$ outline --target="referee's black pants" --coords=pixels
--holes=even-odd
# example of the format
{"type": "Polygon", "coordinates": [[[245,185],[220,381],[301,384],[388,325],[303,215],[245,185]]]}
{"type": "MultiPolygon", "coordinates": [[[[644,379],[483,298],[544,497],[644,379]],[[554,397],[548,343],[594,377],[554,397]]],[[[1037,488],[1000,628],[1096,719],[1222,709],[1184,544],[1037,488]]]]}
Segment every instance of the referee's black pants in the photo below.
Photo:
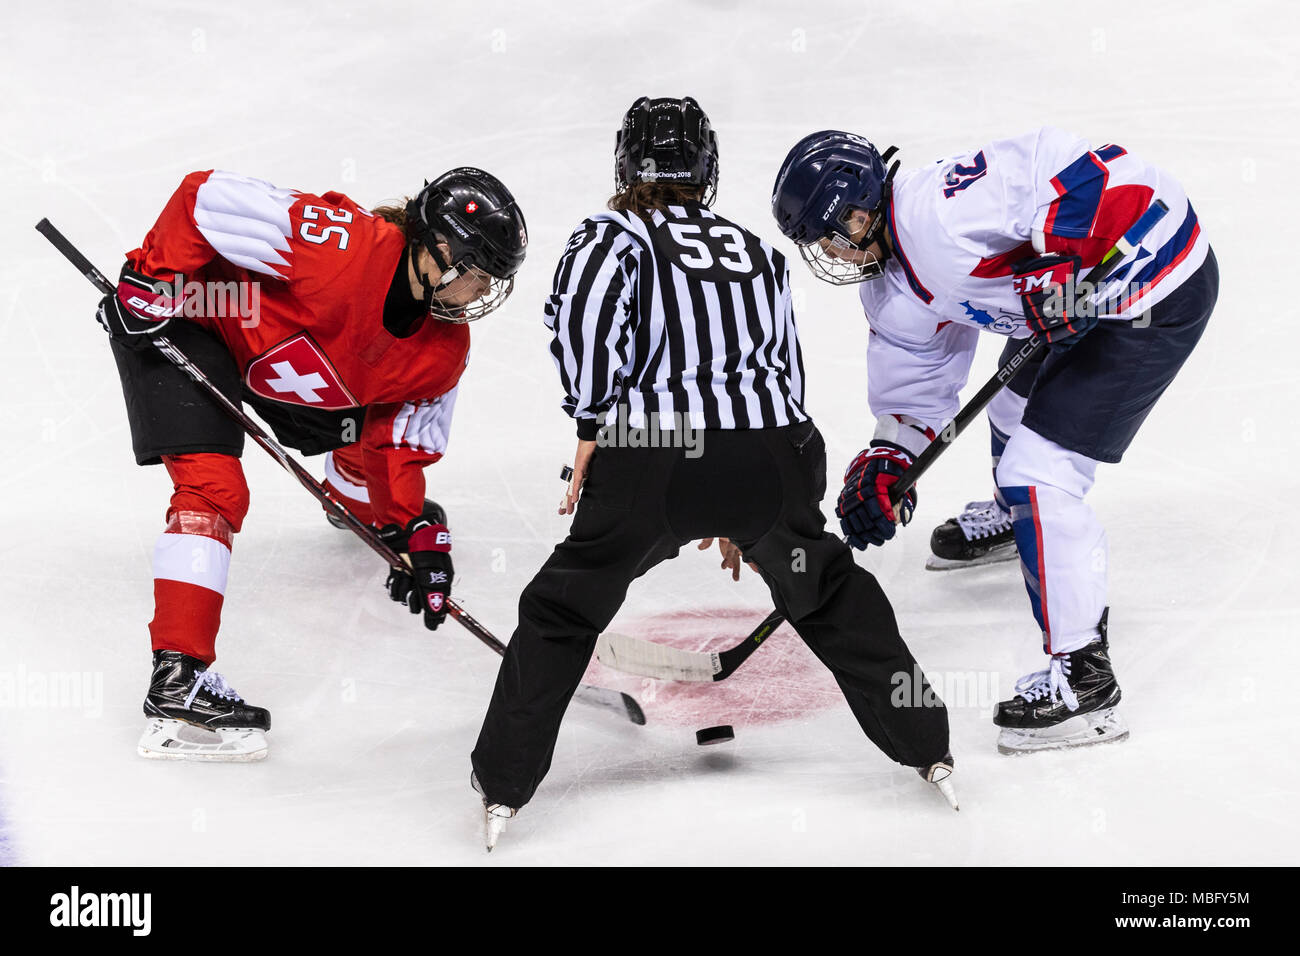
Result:
{"type": "Polygon", "coordinates": [[[502,662],[489,707],[471,761],[488,801],[518,808],[528,803],[550,767],[561,720],[588,664],[597,638],[620,609],[631,581],[677,553],[681,544],[707,537],[729,537],[760,570],[776,605],[816,656],[830,669],[866,735],[890,758],[907,766],[927,766],[949,753],[947,711],[924,682],[919,692],[897,693],[899,685],[912,689],[920,671],[899,633],[891,605],[873,576],[855,563],[848,545],[825,531],[820,505],[826,486],[825,448],[819,432],[809,422],[777,429],[695,432],[702,453],[692,459],[680,448],[600,447],[595,453],[570,532],[521,594],[518,624],[502,662]]]}

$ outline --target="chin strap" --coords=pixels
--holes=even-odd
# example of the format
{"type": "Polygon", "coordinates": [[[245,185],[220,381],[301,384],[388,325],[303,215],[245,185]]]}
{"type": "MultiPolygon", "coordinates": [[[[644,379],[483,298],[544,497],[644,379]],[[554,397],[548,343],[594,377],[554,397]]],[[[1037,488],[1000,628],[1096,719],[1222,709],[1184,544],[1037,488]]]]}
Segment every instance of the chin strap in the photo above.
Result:
{"type": "MultiPolygon", "coordinates": [[[[884,236],[887,219],[887,210],[892,200],[892,187],[894,178],[900,166],[900,162],[896,160],[889,168],[882,184],[882,194],[881,201],[873,212],[872,222],[863,238],[858,244],[861,249],[867,249],[884,236]]],[[[881,246],[882,256],[875,261],[882,263],[890,257],[890,250],[887,244],[881,246]]],[[[882,162],[887,162],[898,149],[891,145],[882,156],[882,162]]]]}
{"type": "Polygon", "coordinates": [[[411,262],[417,278],[424,291],[423,300],[431,315],[438,317],[455,317],[458,313],[438,304],[435,295],[436,291],[458,276],[459,272],[453,265],[445,260],[435,244],[426,245],[420,238],[411,240],[410,249],[411,262]],[[418,268],[418,252],[423,249],[428,250],[441,274],[436,284],[430,282],[427,275],[418,268]]]}

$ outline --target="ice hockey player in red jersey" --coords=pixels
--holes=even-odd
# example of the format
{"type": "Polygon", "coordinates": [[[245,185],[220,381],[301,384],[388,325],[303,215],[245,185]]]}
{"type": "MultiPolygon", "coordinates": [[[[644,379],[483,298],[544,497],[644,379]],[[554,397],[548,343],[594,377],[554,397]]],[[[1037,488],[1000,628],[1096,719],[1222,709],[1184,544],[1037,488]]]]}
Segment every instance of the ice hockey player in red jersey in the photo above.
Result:
{"type": "Polygon", "coordinates": [[[386,585],[393,600],[406,604],[432,630],[443,622],[454,576],[445,513],[425,496],[424,468],[444,452],[459,379],[468,362],[469,322],[499,308],[510,293],[528,243],[523,215],[509,190],[489,173],[466,166],[441,175],[405,204],[368,210],[338,192],[313,195],[223,171],[194,172],[185,178],[138,249],[128,253],[116,294],[104,297],[96,317],[109,332],[122,382],[137,463],[165,465],[175,487],[154,553],[153,675],[143,709],[149,720],[138,751],[147,757],[249,760],[266,756],[269,713],[244,702],[212,667],[234,534],[239,532],[250,502],[240,461],[245,433],[209,397],[151,346],[153,337],[163,332],[232,400],[250,405],[283,443],[309,455],[326,452],[326,485],[411,561],[411,573],[390,572],[386,585]]]}

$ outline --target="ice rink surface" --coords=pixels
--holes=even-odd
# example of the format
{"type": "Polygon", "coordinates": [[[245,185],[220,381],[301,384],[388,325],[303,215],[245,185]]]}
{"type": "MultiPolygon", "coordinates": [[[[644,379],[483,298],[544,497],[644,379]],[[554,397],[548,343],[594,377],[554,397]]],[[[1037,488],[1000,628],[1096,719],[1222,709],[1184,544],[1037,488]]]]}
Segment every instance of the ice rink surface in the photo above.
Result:
{"type": "MultiPolygon", "coordinates": [[[[0,860],[34,864],[886,864],[1122,864],[1300,863],[1297,681],[1300,378],[1294,256],[1300,36],[1289,3],[1111,3],[1080,17],[1043,3],[888,3],[222,3],[41,3],[4,18],[0,158],[6,206],[0,243],[0,435],[7,453],[0,474],[0,860]],[[150,557],[170,489],[163,470],[134,467],[116,372],[93,311],[97,295],[31,228],[47,215],[107,273],[139,242],[186,171],[218,167],[318,193],[337,188],[367,206],[416,192],[425,178],[464,163],[491,169],[515,191],[531,228],[530,254],[509,305],[476,326],[448,454],[427,476],[456,533],[456,597],[504,641],[512,633],[517,595],[569,525],[554,512],[573,444],[540,308],[566,236],[611,193],[613,131],[640,94],[697,97],[719,130],[720,210],[791,254],[808,381],[807,404],[826,437],[833,476],[868,439],[864,322],[854,291],[816,283],[777,234],[766,204],[779,160],[805,132],[838,126],[900,147],[905,169],[993,138],[1050,123],[1127,147],[1183,181],[1221,263],[1222,296],[1204,339],[1119,466],[1103,466],[1091,500],[1111,534],[1111,641],[1132,739],[1118,745],[1008,759],[995,753],[991,708],[1024,672],[1042,667],[1038,638],[1014,563],[942,575],[923,570],[930,528],[990,491],[985,428],[977,425],[921,484],[917,519],[886,548],[858,556],[882,581],[915,654],[949,700],[961,814],[866,742],[826,674],[786,629],[724,685],[659,685],[592,667],[588,680],[641,695],[650,723],[642,728],[576,704],[568,712],[551,774],[490,859],[483,851],[468,762],[499,659],[451,621],[431,635],[385,597],[382,566],[253,445],[244,456],[254,504],[235,545],[217,667],[248,700],[272,710],[271,758],[255,766],[147,762],[134,756],[149,669],[150,557]],[[692,730],[724,722],[738,729],[733,744],[698,748],[692,730]]],[[[770,610],[756,576],[733,585],[708,557],[688,549],[637,583],[615,624],[693,648],[731,646],[770,610]]],[[[990,375],[1001,340],[987,336],[971,379],[990,375]]]]}

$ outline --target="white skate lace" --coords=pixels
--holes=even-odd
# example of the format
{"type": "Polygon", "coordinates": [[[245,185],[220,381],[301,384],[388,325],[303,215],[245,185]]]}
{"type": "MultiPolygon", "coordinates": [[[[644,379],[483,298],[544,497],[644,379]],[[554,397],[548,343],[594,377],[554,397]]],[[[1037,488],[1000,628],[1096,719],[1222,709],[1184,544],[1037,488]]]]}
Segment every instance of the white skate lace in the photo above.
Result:
{"type": "Polygon", "coordinates": [[[1001,533],[1011,528],[1012,524],[1010,515],[1001,508],[995,500],[968,502],[962,513],[955,519],[969,541],[1001,533]]]}
{"type": "Polygon", "coordinates": [[[231,687],[219,673],[209,670],[196,673],[196,679],[186,698],[185,707],[190,708],[194,699],[200,691],[205,688],[215,695],[227,700],[242,701],[242,697],[231,687]]]}
{"type": "Polygon", "coordinates": [[[1078,700],[1069,683],[1070,665],[1069,654],[1060,654],[1052,656],[1048,669],[1027,675],[1018,681],[1015,688],[1015,693],[1031,703],[1049,695],[1053,703],[1063,700],[1071,711],[1078,709],[1078,700]]]}

